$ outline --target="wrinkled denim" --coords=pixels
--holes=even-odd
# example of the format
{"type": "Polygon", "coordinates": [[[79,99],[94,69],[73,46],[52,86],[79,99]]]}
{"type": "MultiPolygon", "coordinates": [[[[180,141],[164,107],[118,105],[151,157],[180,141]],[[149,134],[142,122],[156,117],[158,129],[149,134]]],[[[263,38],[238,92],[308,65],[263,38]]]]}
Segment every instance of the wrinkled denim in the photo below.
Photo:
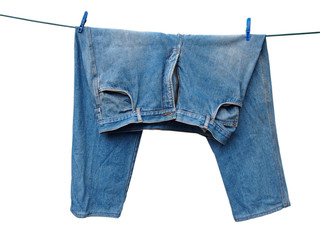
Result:
{"type": "Polygon", "coordinates": [[[73,126],[71,201],[71,212],[78,218],[93,216],[119,217],[125,201],[143,129],[156,129],[188,132],[200,134],[206,138],[216,158],[231,207],[234,220],[241,221],[272,213],[290,205],[279,149],[274,112],[269,60],[265,35],[251,34],[248,42],[245,35],[208,35],[168,34],[157,32],[147,32],[117,29],[95,28],[86,26],[81,34],[76,27],[74,48],[75,54],[74,101],[73,126]]]}

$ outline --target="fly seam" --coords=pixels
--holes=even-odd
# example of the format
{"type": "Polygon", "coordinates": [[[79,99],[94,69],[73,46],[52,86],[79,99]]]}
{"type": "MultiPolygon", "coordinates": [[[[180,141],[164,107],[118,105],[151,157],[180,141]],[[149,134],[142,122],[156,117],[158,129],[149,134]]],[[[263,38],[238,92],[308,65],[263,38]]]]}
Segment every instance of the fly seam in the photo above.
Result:
{"type": "Polygon", "coordinates": [[[91,66],[94,84],[94,93],[96,98],[97,104],[97,105],[101,105],[100,99],[98,91],[99,87],[98,76],[97,72],[97,68],[94,55],[93,45],[91,32],[90,28],[86,28],[88,31],[89,44],[91,59],[91,66]]]}

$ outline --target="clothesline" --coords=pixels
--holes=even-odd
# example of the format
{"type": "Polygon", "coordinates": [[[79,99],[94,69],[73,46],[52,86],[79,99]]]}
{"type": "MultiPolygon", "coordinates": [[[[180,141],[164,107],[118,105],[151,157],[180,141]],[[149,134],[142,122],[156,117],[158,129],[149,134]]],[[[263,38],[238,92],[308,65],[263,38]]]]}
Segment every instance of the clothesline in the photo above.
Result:
{"type": "MultiPolygon", "coordinates": [[[[66,25],[54,23],[42,21],[35,20],[24,18],[12,16],[1,14],[0,15],[0,16],[5,17],[21,20],[33,22],[38,23],[47,24],[57,26],[71,28],[76,28],[77,26],[66,25]]],[[[283,36],[301,35],[310,34],[316,34],[320,33],[320,31],[315,31],[317,32],[306,32],[294,33],[276,34],[266,35],[266,37],[283,36]]]]}

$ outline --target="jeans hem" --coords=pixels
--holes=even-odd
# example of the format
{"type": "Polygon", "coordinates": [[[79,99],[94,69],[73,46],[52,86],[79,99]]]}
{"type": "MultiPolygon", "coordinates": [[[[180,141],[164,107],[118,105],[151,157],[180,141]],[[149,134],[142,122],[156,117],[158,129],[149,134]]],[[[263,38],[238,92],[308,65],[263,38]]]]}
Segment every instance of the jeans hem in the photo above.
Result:
{"type": "Polygon", "coordinates": [[[119,218],[121,214],[122,213],[116,213],[100,212],[80,212],[72,210],[70,210],[72,214],[78,218],[84,218],[93,216],[100,217],[106,217],[119,218]]]}
{"type": "Polygon", "coordinates": [[[285,204],[281,204],[281,205],[276,207],[269,210],[258,213],[252,214],[244,217],[240,217],[238,218],[234,217],[234,220],[237,222],[248,220],[259,217],[267,215],[281,210],[290,206],[291,206],[290,202],[289,202],[284,205],[285,204]]]}

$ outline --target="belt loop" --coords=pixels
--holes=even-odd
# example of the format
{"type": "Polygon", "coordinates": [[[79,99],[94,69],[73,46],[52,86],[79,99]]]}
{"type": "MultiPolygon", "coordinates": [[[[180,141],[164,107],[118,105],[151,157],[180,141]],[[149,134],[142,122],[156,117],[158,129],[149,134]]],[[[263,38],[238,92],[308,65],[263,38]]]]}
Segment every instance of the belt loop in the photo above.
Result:
{"type": "Polygon", "coordinates": [[[204,125],[203,128],[208,129],[209,122],[210,120],[210,116],[208,115],[206,115],[206,120],[204,125]]]}
{"type": "Polygon", "coordinates": [[[143,121],[141,115],[141,108],[136,108],[137,115],[138,119],[138,122],[142,122],[143,121]]]}

